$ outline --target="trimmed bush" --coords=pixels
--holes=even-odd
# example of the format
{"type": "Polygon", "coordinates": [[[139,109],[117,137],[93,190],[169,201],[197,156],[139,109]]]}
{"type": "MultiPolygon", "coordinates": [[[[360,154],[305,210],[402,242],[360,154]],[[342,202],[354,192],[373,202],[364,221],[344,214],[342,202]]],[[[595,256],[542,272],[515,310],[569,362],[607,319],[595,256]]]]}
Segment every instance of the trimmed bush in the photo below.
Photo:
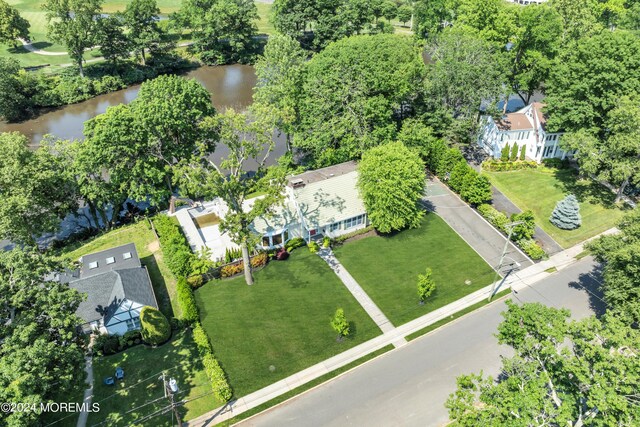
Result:
{"type": "Polygon", "coordinates": [[[208,378],[209,378],[214,395],[219,400],[227,402],[232,398],[233,394],[230,385],[229,385],[224,372],[215,357],[211,353],[207,353],[202,359],[202,363],[208,378]]]}
{"type": "Polygon", "coordinates": [[[536,169],[539,165],[534,161],[529,161],[505,162],[493,159],[487,159],[482,164],[482,169],[485,170],[498,172],[507,171],[527,169],[536,169]]]}
{"type": "Polygon", "coordinates": [[[329,248],[331,243],[331,239],[327,236],[324,236],[323,239],[322,247],[325,248],[329,248]]]}
{"type": "Polygon", "coordinates": [[[501,231],[505,232],[505,227],[508,222],[507,216],[503,213],[497,210],[490,205],[486,204],[481,204],[483,205],[478,206],[477,211],[495,227],[501,231]]]}
{"type": "Polygon", "coordinates": [[[542,164],[546,167],[560,169],[569,168],[570,164],[569,160],[567,159],[562,160],[558,158],[547,158],[549,159],[544,159],[542,160],[542,164]]]}
{"type": "Polygon", "coordinates": [[[509,161],[510,151],[509,145],[507,142],[501,151],[501,155],[500,160],[503,162],[507,162],[509,161]]]}
{"type": "Polygon", "coordinates": [[[252,268],[256,268],[261,267],[267,264],[268,258],[268,256],[266,252],[262,252],[250,258],[250,263],[252,268]]]}
{"type": "Polygon", "coordinates": [[[187,282],[186,278],[180,278],[177,282],[176,289],[177,293],[178,303],[182,313],[182,318],[186,323],[191,324],[199,320],[199,315],[198,310],[192,288],[187,282]]]}
{"type": "Polygon", "coordinates": [[[530,258],[534,260],[538,260],[546,258],[547,254],[542,248],[535,240],[531,239],[525,239],[515,242],[530,258]]]}
{"type": "Polygon", "coordinates": [[[343,243],[347,240],[356,236],[368,233],[374,230],[374,227],[371,225],[368,226],[354,231],[349,233],[344,234],[333,239],[333,243],[336,244],[341,244],[343,243]]]}
{"type": "Polygon", "coordinates": [[[430,268],[426,268],[425,274],[419,274],[418,277],[417,290],[418,288],[418,296],[421,303],[424,303],[427,298],[432,295],[436,288],[435,282],[432,277],[432,271],[430,268]]]}
{"type": "Polygon", "coordinates": [[[350,331],[350,327],[342,308],[338,308],[336,311],[334,316],[331,322],[331,325],[334,331],[338,333],[340,338],[349,335],[350,331]]]}
{"type": "Polygon", "coordinates": [[[320,249],[320,247],[317,242],[313,241],[312,241],[307,245],[310,252],[314,254],[318,252],[320,249]]]}
{"type": "Polygon", "coordinates": [[[520,155],[519,160],[521,161],[525,161],[526,157],[526,146],[524,143],[521,147],[520,151],[520,155]]]}
{"type": "MultiPolygon", "coordinates": [[[[511,240],[516,241],[524,239],[531,239],[535,232],[535,220],[532,210],[527,210],[518,214],[512,214],[510,218],[510,222],[514,222],[523,221],[523,223],[518,225],[514,226],[511,234],[511,240]]],[[[507,232],[509,230],[504,230],[507,232]]]]}
{"type": "Polygon", "coordinates": [[[194,276],[189,277],[186,279],[188,284],[194,289],[198,288],[204,284],[204,279],[203,275],[199,274],[194,276]]]}
{"type": "Polygon", "coordinates": [[[289,258],[290,254],[291,253],[287,252],[284,248],[280,250],[279,250],[276,255],[276,259],[280,261],[283,261],[289,258]]]}
{"type": "Polygon", "coordinates": [[[238,263],[225,265],[226,266],[222,266],[220,270],[222,278],[226,278],[234,276],[243,272],[244,269],[242,261],[238,263]]]}
{"type": "Polygon", "coordinates": [[[197,323],[193,329],[192,335],[198,349],[200,355],[203,357],[207,354],[212,352],[213,350],[208,337],[206,333],[200,324],[201,323],[197,323]]]}
{"type": "Polygon", "coordinates": [[[144,306],[140,313],[141,335],[146,343],[156,346],[165,343],[171,336],[171,328],[169,323],[165,316],[158,310],[149,306],[144,306]]]}
{"type": "Polygon", "coordinates": [[[195,256],[191,251],[190,247],[178,224],[170,217],[163,215],[157,215],[153,221],[159,236],[163,257],[168,267],[176,277],[186,277],[190,275],[192,262],[195,256]]]}
{"type": "Polygon", "coordinates": [[[514,143],[511,149],[509,160],[512,162],[514,162],[517,160],[518,156],[518,147],[517,143],[514,143]]]}
{"type": "Polygon", "coordinates": [[[580,207],[576,198],[572,193],[557,203],[549,219],[552,224],[557,227],[564,230],[571,230],[579,228],[581,225],[580,207]]]}
{"type": "Polygon", "coordinates": [[[284,249],[288,252],[292,252],[292,250],[293,250],[306,245],[306,241],[301,237],[297,237],[288,241],[285,245],[284,249]]]}

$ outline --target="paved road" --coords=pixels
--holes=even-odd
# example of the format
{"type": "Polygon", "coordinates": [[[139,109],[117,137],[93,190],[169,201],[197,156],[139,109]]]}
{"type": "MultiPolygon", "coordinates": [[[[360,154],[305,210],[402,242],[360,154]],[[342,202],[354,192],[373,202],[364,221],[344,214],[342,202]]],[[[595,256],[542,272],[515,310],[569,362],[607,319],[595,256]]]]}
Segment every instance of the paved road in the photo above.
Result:
{"type": "MultiPolygon", "coordinates": [[[[434,179],[429,179],[426,188],[426,195],[423,199],[427,205],[427,209],[435,211],[450,226],[478,253],[482,256],[489,265],[496,269],[507,239],[465,203],[454,194],[442,183],[434,179]]],[[[521,264],[522,268],[532,265],[531,261],[510,242],[507,251],[507,256],[521,264]]],[[[506,262],[511,262],[508,258],[506,262]]]]}
{"type": "MultiPolygon", "coordinates": [[[[504,302],[497,302],[412,342],[284,404],[243,422],[241,426],[363,426],[441,426],[447,422],[447,412],[443,405],[449,395],[455,388],[455,377],[465,373],[484,371],[491,375],[497,374],[500,366],[500,355],[512,355],[509,347],[499,346],[493,334],[501,320],[500,312],[505,309],[504,302]]],[[[548,305],[571,308],[575,319],[603,311],[596,293],[597,281],[592,274],[596,266],[591,257],[587,258],[515,294],[513,298],[526,302],[542,302],[548,305]]]]}

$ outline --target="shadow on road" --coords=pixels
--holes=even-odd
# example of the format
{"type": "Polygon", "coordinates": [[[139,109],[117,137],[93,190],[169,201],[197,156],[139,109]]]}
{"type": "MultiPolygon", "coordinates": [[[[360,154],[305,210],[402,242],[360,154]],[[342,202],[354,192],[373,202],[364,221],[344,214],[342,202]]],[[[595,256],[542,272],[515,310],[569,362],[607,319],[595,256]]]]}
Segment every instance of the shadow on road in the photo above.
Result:
{"type": "Polygon", "coordinates": [[[576,289],[582,290],[588,294],[590,307],[598,318],[605,314],[606,305],[603,299],[603,294],[601,289],[602,277],[602,267],[598,264],[591,272],[580,274],[578,280],[569,283],[569,287],[576,289]]]}

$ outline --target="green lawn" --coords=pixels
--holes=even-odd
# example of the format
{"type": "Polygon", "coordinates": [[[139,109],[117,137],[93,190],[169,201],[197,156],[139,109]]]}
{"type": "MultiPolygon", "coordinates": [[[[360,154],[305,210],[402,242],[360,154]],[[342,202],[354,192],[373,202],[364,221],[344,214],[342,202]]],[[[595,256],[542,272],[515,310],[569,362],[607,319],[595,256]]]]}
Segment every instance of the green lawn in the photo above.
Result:
{"type": "Polygon", "coordinates": [[[270,21],[270,17],[273,4],[264,3],[260,3],[256,2],[259,18],[257,23],[258,29],[258,33],[262,34],[266,34],[270,35],[275,33],[275,29],[273,25],[270,21]]]}
{"type": "Polygon", "coordinates": [[[618,220],[623,216],[624,210],[614,204],[615,195],[603,186],[590,180],[578,180],[576,173],[573,169],[542,169],[502,172],[484,172],[495,186],[522,210],[531,209],[535,216],[537,224],[545,231],[560,245],[565,248],[570,247],[613,227],[618,220]],[[575,230],[562,230],[552,225],[548,220],[557,202],[565,197],[568,193],[573,193],[580,202],[580,212],[582,219],[582,226],[575,230]]]}
{"type": "Polygon", "coordinates": [[[335,254],[340,261],[395,326],[401,325],[458,299],[491,283],[495,273],[489,265],[436,214],[428,213],[419,228],[402,231],[389,237],[373,236],[345,244],[335,249],[335,254]],[[418,274],[424,273],[426,268],[431,268],[437,289],[424,305],[419,305],[417,294],[417,280],[418,274]]]}
{"type": "Polygon", "coordinates": [[[176,316],[179,312],[175,296],[176,291],[175,287],[176,281],[173,275],[163,261],[158,242],[146,219],[134,224],[121,227],[102,234],[89,240],[72,244],[61,249],[57,254],[70,260],[75,261],[84,255],[129,243],[134,243],[142,263],[148,269],[160,310],[169,318],[176,316]]]}
{"type": "Polygon", "coordinates": [[[242,277],[207,283],[195,293],[200,312],[201,322],[211,340],[216,356],[227,374],[236,396],[243,396],[248,394],[379,335],[381,332],[326,263],[303,247],[293,252],[289,260],[272,262],[263,269],[255,273],[255,284],[251,287],[246,285],[242,277]],[[336,334],[329,325],[332,317],[338,307],[343,308],[352,328],[352,335],[338,343],[336,334]]]}
{"type": "MultiPolygon", "coordinates": [[[[184,419],[190,419],[198,416],[221,405],[211,394],[194,399],[211,391],[207,378],[203,370],[197,350],[189,332],[175,333],[173,340],[154,349],[143,345],[135,346],[115,355],[95,358],[93,364],[95,381],[93,402],[99,403],[101,411],[90,414],[87,425],[93,425],[105,421],[106,426],[127,426],[147,415],[151,414],[168,405],[168,401],[163,396],[162,382],[158,380],[162,371],[166,371],[167,379],[171,377],[176,379],[179,389],[176,400],[191,399],[181,410],[184,419]],[[119,365],[125,372],[125,379],[114,386],[106,386],[102,382],[105,377],[112,376],[119,365]]],[[[157,416],[139,425],[171,426],[171,413],[163,415],[157,416]]]]}

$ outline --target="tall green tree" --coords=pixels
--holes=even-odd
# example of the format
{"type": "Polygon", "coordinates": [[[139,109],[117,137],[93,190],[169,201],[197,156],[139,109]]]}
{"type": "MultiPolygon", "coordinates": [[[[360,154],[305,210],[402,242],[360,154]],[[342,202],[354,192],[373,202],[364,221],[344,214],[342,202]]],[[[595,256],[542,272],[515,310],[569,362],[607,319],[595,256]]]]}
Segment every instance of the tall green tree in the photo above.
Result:
{"type": "Polygon", "coordinates": [[[516,32],[516,17],[520,7],[501,0],[461,0],[457,6],[455,25],[468,27],[474,29],[479,37],[489,42],[496,44],[499,48],[504,48],[511,39],[512,35],[516,32]]]}
{"type": "Polygon", "coordinates": [[[257,8],[253,0],[185,0],[180,11],[181,21],[191,28],[195,43],[194,47],[204,61],[211,64],[224,64],[232,62],[247,62],[251,59],[254,42],[254,38],[257,34],[257,27],[256,23],[258,19],[257,8]]]}
{"type": "Polygon", "coordinates": [[[102,8],[103,0],[46,0],[42,6],[45,11],[48,23],[48,36],[54,41],[65,45],[69,56],[78,66],[80,75],[84,78],[83,57],[86,50],[95,46],[100,32],[100,22],[102,15],[102,8]]]}
{"type": "Polygon", "coordinates": [[[287,35],[274,34],[270,37],[265,47],[263,55],[259,57],[255,67],[257,81],[254,93],[254,102],[252,109],[255,113],[273,121],[277,129],[283,131],[286,135],[288,149],[290,149],[290,140],[295,125],[299,120],[299,113],[305,69],[306,55],[296,40],[287,35]]]}
{"type": "Polygon", "coordinates": [[[0,117],[8,121],[14,121],[26,118],[31,108],[31,102],[23,83],[22,72],[19,62],[11,58],[0,58],[0,117]]]}
{"type": "Polygon", "coordinates": [[[0,134],[0,196],[4,202],[0,204],[0,238],[12,240],[16,243],[34,244],[37,237],[46,232],[51,232],[57,229],[61,220],[67,213],[75,211],[77,204],[74,182],[70,181],[63,175],[58,173],[61,166],[60,160],[47,145],[35,151],[29,149],[27,137],[17,132],[0,134]]]}
{"type": "Polygon", "coordinates": [[[563,43],[567,44],[572,44],[579,39],[597,34],[603,29],[602,25],[598,20],[598,0],[584,0],[580,1],[568,0],[550,0],[550,6],[558,12],[562,18],[563,22],[563,43]]]}
{"type": "Polygon", "coordinates": [[[125,24],[123,16],[119,12],[108,16],[100,20],[100,33],[97,41],[100,45],[100,51],[105,59],[111,62],[115,68],[118,62],[129,57],[131,46],[131,42],[125,31],[125,24]]]}
{"type": "Polygon", "coordinates": [[[640,94],[640,63],[634,59],[640,56],[640,37],[629,31],[618,30],[613,32],[606,31],[592,37],[581,39],[573,49],[565,56],[561,57],[545,85],[547,95],[546,99],[548,118],[547,125],[550,130],[570,132],[589,131],[601,138],[605,137],[607,114],[615,107],[622,96],[640,94]]]}
{"type": "Polygon", "coordinates": [[[619,101],[616,107],[609,111],[605,125],[607,130],[603,139],[586,130],[581,130],[564,135],[560,143],[564,150],[577,150],[575,156],[580,166],[581,170],[618,188],[615,202],[620,201],[628,184],[636,184],[640,182],[640,103],[637,96],[633,98],[624,96],[619,101]]]}
{"type": "Polygon", "coordinates": [[[208,155],[207,147],[201,144],[201,150],[187,160],[182,161],[175,169],[181,192],[186,195],[210,199],[218,197],[226,203],[228,210],[220,224],[221,229],[229,235],[233,241],[241,247],[246,285],[253,285],[249,250],[255,246],[257,237],[250,227],[256,218],[269,214],[282,201],[283,195],[284,174],[265,174],[265,163],[274,146],[272,138],[273,129],[257,121],[251,121],[244,115],[228,108],[225,113],[209,119],[205,125],[214,128],[219,136],[218,143],[228,148],[228,154],[217,165],[208,155]],[[265,193],[264,197],[257,198],[251,206],[246,205],[249,195],[259,189],[265,193]],[[246,174],[247,167],[250,162],[257,164],[258,169],[255,174],[246,174]]]}
{"type": "Polygon", "coordinates": [[[424,211],[420,203],[424,192],[426,175],[424,169],[424,164],[418,153],[406,147],[400,142],[393,142],[373,148],[365,152],[358,167],[358,188],[368,214],[370,222],[378,231],[385,233],[419,226],[424,211]]]}
{"type": "Polygon", "coordinates": [[[294,145],[307,153],[314,166],[324,166],[358,158],[366,149],[394,139],[405,110],[411,109],[421,88],[424,77],[425,67],[419,52],[411,39],[403,36],[381,34],[373,36],[367,35],[348,37],[332,44],[311,59],[307,64],[300,111],[300,120],[294,136],[294,145]]]}
{"type": "MultiPolygon", "coordinates": [[[[68,395],[84,381],[83,370],[84,363],[83,350],[76,329],[83,322],[74,314],[83,297],[67,285],[43,279],[53,271],[61,271],[64,266],[54,262],[34,248],[24,249],[16,248],[10,251],[0,251],[0,317],[4,325],[0,330],[0,399],[5,402],[17,402],[38,404],[59,401],[59,397],[68,395]]],[[[39,425],[40,414],[36,411],[17,411],[12,413],[4,412],[0,415],[0,424],[11,426],[39,425]]]]}
{"type": "Polygon", "coordinates": [[[459,377],[457,391],[450,396],[446,404],[450,419],[460,426],[497,425],[528,426],[532,425],[583,426],[637,425],[640,419],[637,403],[637,392],[640,386],[640,359],[636,356],[640,346],[640,333],[609,314],[601,320],[591,317],[578,322],[569,322],[570,311],[563,309],[549,308],[537,303],[520,305],[507,301],[508,310],[502,314],[505,318],[498,328],[498,342],[511,346],[515,352],[515,356],[503,359],[500,379],[471,374],[459,377]]]}
{"type": "Polygon", "coordinates": [[[146,64],[146,56],[145,51],[152,51],[157,48],[161,42],[164,35],[158,24],[160,9],[158,8],[156,0],[133,0],[125,6],[124,19],[129,31],[128,36],[132,45],[143,64],[146,64]]]}
{"type": "Polygon", "coordinates": [[[29,33],[30,23],[20,15],[18,10],[10,5],[5,0],[0,0],[0,43],[16,45],[17,40],[18,38],[29,39],[29,33]]]}
{"type": "Polygon", "coordinates": [[[598,261],[604,264],[602,290],[608,310],[627,320],[628,323],[640,322],[640,274],[637,269],[640,262],[640,211],[636,209],[628,214],[619,221],[618,226],[620,233],[612,235],[603,236],[592,242],[588,246],[598,261]]]}

